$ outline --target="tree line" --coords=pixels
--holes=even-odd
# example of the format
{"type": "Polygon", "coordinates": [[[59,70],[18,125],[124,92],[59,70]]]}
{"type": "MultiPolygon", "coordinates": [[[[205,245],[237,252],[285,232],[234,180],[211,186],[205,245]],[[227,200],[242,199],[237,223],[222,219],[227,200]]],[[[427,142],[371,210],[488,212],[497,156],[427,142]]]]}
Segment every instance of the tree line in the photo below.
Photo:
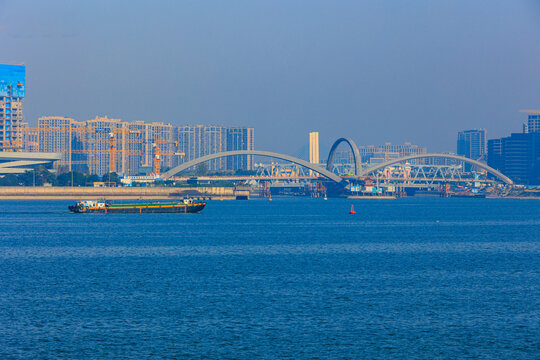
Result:
{"type": "Polygon", "coordinates": [[[0,178],[0,186],[42,186],[49,183],[52,186],[92,186],[96,182],[108,182],[118,184],[120,183],[120,178],[115,172],[109,173],[102,176],[86,174],[76,171],[64,173],[57,175],[51,172],[43,166],[38,166],[35,170],[26,172],[21,174],[8,174],[0,178]]]}
{"type": "MultiPolygon", "coordinates": [[[[102,182],[111,183],[116,186],[121,183],[119,175],[115,172],[108,173],[101,176],[74,171],[57,174],[50,171],[43,166],[38,166],[34,170],[19,174],[8,174],[0,178],[0,186],[42,186],[46,184],[53,186],[93,186],[95,182],[102,182]]],[[[207,164],[198,164],[194,172],[187,173],[186,176],[225,175],[229,175],[233,174],[240,175],[255,175],[256,171],[237,170],[235,171],[221,171],[209,172],[207,164]]],[[[174,183],[170,181],[162,181],[154,185],[161,185],[170,186],[174,183]]]]}

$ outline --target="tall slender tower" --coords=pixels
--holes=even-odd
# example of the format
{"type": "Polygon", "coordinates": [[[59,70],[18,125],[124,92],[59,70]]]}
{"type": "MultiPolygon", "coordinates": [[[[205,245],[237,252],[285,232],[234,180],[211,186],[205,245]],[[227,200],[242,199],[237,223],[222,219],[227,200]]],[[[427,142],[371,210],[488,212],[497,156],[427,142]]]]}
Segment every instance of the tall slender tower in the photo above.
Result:
{"type": "MultiPolygon", "coordinates": [[[[317,132],[310,132],[309,135],[309,162],[315,164],[319,165],[319,133],[317,132]]],[[[310,176],[314,176],[314,171],[310,170],[310,176]]]]}
{"type": "Polygon", "coordinates": [[[309,159],[310,163],[317,164],[319,164],[319,133],[317,132],[310,132],[309,135],[309,159]]]}
{"type": "Polygon", "coordinates": [[[23,99],[25,95],[25,65],[6,65],[0,64],[0,151],[18,151],[23,149],[23,135],[21,129],[24,120],[23,115],[23,99]]]}

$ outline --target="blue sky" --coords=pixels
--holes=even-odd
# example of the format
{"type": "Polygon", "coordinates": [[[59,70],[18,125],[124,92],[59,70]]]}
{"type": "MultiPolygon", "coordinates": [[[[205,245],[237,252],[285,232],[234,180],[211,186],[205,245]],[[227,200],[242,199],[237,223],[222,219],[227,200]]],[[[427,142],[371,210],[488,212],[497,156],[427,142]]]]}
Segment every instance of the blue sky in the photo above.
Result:
{"type": "Polygon", "coordinates": [[[519,131],[526,117],[518,109],[540,109],[540,0],[490,1],[205,1],[0,1],[0,63],[25,63],[27,67],[25,115],[29,123],[36,123],[39,116],[62,115],[84,120],[103,115],[132,120],[161,121],[176,124],[212,124],[256,127],[256,149],[295,154],[308,142],[308,131],[320,131],[321,143],[328,145],[338,137],[349,136],[359,144],[400,143],[407,141],[427,146],[429,151],[455,151],[456,132],[463,129],[486,128],[490,139],[519,131]]]}

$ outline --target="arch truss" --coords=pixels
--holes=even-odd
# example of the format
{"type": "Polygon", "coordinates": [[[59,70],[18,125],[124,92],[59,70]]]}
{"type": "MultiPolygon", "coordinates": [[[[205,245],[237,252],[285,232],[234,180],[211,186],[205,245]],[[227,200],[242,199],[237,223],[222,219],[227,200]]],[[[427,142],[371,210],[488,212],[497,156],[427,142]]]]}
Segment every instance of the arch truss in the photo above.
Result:
{"type": "Polygon", "coordinates": [[[497,170],[490,167],[484,163],[474,160],[460,156],[447,154],[421,154],[417,155],[413,155],[400,158],[388,161],[382,163],[365,169],[361,171],[361,176],[366,176],[377,171],[385,168],[392,165],[406,162],[410,160],[429,158],[441,158],[461,161],[475,166],[484,170],[509,185],[513,184],[512,180],[497,170]]]}
{"type": "Polygon", "coordinates": [[[333,169],[334,158],[337,147],[343,142],[348,144],[352,152],[355,171],[354,175],[359,176],[362,168],[361,165],[361,158],[360,153],[358,147],[352,139],[346,138],[340,138],[335,141],[329,153],[326,170],[330,171],[334,170],[333,169]]]}
{"type": "Polygon", "coordinates": [[[187,169],[207,161],[223,157],[241,155],[250,155],[270,157],[288,161],[300,165],[316,172],[322,176],[338,183],[343,180],[341,177],[334,173],[318,166],[301,159],[283,154],[265,151],[251,150],[238,150],[236,151],[230,151],[217,153],[204,156],[187,162],[175,167],[172,169],[162,174],[163,178],[169,178],[187,169]]]}

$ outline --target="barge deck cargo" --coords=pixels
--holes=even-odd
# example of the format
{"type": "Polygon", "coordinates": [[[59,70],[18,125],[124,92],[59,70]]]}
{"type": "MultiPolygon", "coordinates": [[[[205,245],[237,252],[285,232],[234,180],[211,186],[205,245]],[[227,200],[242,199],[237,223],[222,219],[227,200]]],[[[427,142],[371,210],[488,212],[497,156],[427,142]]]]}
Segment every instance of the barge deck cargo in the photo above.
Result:
{"type": "Polygon", "coordinates": [[[197,202],[190,199],[185,199],[180,202],[163,202],[143,203],[121,204],[113,204],[103,201],[81,201],[74,205],[68,207],[71,212],[76,213],[100,213],[104,214],[115,213],[135,213],[139,214],[146,213],[199,213],[205,206],[207,202],[197,202]]]}

